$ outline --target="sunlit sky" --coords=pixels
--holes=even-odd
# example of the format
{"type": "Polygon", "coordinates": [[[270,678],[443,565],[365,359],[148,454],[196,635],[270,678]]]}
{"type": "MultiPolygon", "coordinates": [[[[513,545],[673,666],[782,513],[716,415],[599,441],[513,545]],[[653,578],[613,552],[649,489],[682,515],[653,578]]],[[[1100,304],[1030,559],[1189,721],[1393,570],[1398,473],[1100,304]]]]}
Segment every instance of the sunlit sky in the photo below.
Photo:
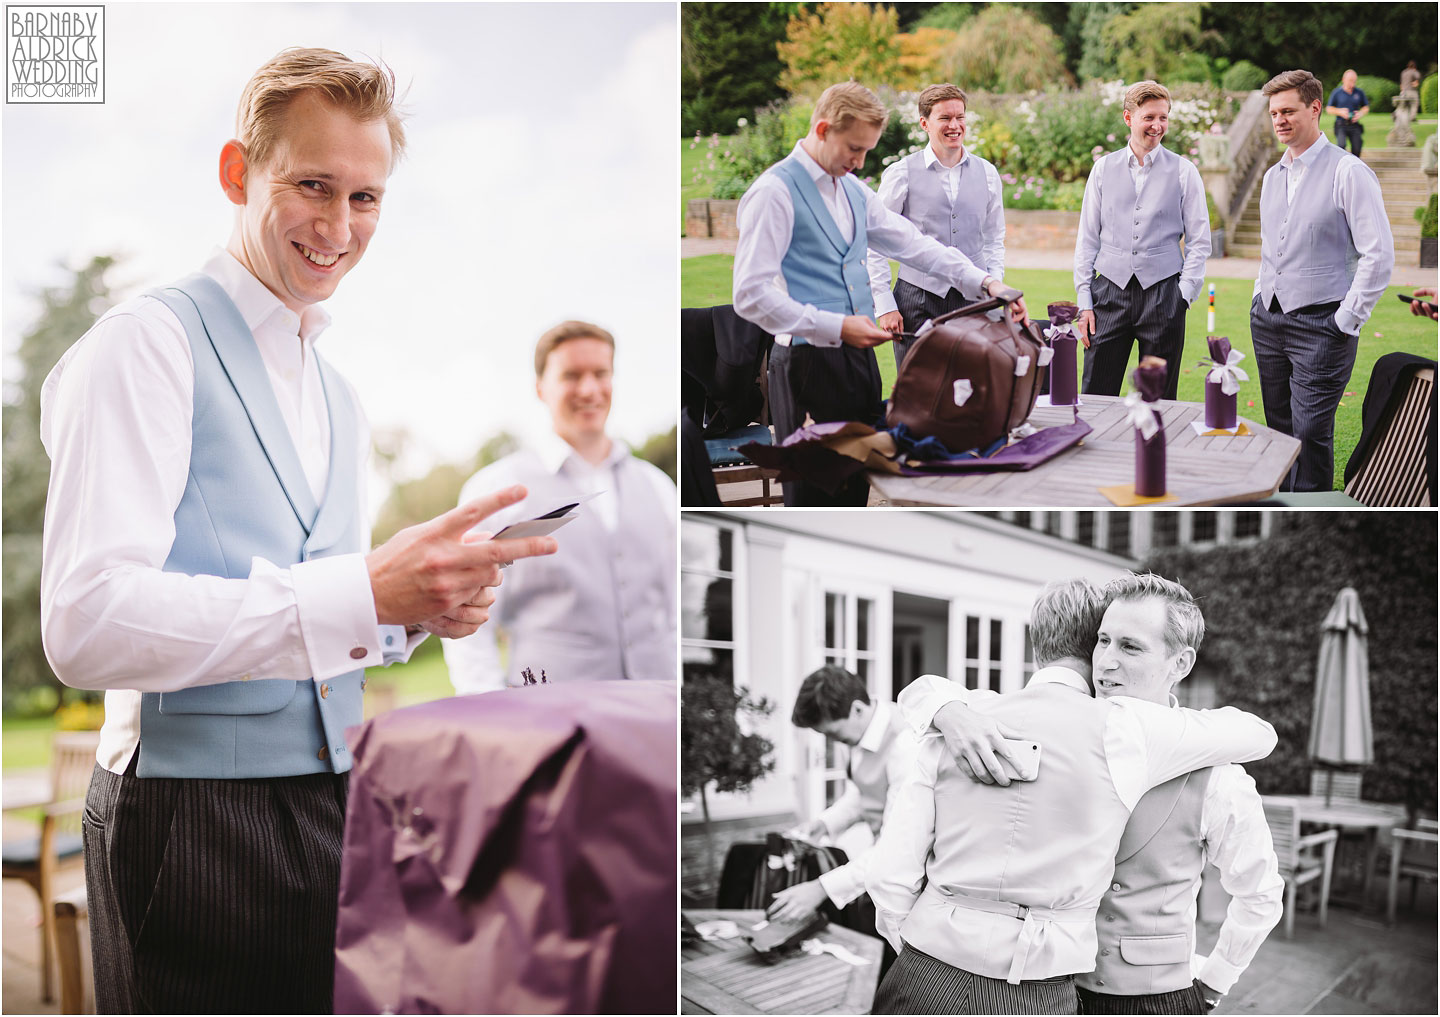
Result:
{"type": "Polygon", "coordinates": [[[549,419],[534,395],[533,344],[542,330],[568,317],[597,321],[618,337],[612,433],[636,444],[675,425],[677,400],[678,17],[674,4],[109,4],[105,8],[106,102],[102,105],[3,105],[3,337],[8,378],[19,338],[38,313],[36,294],[101,253],[124,256],[108,278],[121,298],[190,273],[230,236],[233,212],[218,185],[218,154],[232,135],[238,94],[256,67],[288,45],[322,46],[386,61],[406,92],[408,149],[389,182],[380,225],[362,262],[348,274],[327,306],[335,321],[318,348],[356,387],[374,429],[406,428],[415,439],[401,472],[417,476],[438,461],[464,459],[502,428],[524,437],[546,429],[549,419]]]}

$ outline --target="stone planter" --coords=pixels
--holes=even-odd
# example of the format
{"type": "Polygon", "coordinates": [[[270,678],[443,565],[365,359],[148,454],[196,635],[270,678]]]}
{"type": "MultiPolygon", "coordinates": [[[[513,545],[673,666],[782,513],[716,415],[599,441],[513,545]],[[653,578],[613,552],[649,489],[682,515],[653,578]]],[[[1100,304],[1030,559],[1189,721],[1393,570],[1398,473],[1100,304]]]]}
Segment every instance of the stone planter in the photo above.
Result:
{"type": "Polygon", "coordinates": [[[1431,237],[1421,237],[1420,242],[1420,254],[1419,267],[1426,268],[1433,268],[1440,267],[1437,263],[1437,238],[1431,237]]]}
{"type": "Polygon", "coordinates": [[[1221,258],[1226,257],[1226,232],[1224,226],[1211,230],[1211,252],[1210,257],[1221,258]]]}

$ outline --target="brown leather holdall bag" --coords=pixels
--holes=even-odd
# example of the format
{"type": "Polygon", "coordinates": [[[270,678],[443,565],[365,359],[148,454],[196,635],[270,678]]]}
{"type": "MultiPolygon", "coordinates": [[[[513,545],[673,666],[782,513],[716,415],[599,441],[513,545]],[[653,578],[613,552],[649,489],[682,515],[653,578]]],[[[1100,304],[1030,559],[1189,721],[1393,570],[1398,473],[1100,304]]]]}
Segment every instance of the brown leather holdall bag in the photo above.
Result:
{"type": "Polygon", "coordinates": [[[984,312],[1020,299],[1021,291],[1007,290],[996,297],[936,318],[932,326],[915,342],[900,365],[885,419],[889,428],[903,423],[913,436],[936,438],[955,454],[988,445],[1024,422],[1033,410],[1041,385],[1043,351],[1049,351],[1033,323],[1023,328],[1006,313],[1002,321],[992,321],[984,312]]]}

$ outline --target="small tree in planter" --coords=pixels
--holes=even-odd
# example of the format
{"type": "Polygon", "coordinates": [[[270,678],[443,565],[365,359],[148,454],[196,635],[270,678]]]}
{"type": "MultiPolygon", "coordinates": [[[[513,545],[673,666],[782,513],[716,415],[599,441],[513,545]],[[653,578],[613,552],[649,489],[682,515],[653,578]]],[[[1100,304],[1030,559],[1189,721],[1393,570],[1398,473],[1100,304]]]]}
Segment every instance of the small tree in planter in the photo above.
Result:
{"type": "Polygon", "coordinates": [[[1214,199],[1207,190],[1206,195],[1207,211],[1212,243],[1211,256],[1219,258],[1226,256],[1226,234],[1223,220],[1214,199]]]}
{"type": "Polygon", "coordinates": [[[687,676],[681,694],[682,795],[700,795],[707,851],[707,868],[713,874],[716,870],[716,852],[707,794],[709,788],[721,792],[741,792],[749,790],[753,783],[774,768],[772,743],[760,735],[744,730],[740,720],[742,713],[752,720],[767,716],[773,711],[773,704],[765,698],[753,699],[747,691],[735,689],[727,678],[717,675],[701,674],[687,676]]]}
{"type": "Polygon", "coordinates": [[[1415,217],[1421,222],[1420,259],[1420,267],[1431,268],[1437,267],[1437,195],[1432,194],[1426,207],[1415,209],[1415,217]]]}

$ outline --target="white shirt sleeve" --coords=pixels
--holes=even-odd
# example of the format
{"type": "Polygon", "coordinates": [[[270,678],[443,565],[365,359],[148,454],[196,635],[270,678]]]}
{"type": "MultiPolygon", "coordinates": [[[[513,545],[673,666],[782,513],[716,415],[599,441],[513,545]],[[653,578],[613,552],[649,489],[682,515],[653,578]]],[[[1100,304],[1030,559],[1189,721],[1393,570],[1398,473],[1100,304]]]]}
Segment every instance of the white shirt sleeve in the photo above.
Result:
{"type": "Polygon", "coordinates": [[[899,930],[925,885],[926,863],[934,843],[935,829],[934,788],[944,749],[943,739],[932,733],[919,740],[911,764],[896,786],[892,784],[887,799],[887,814],[877,842],[870,855],[884,862],[867,867],[865,884],[876,908],[876,928],[898,953],[903,947],[899,930]]]}
{"type": "MultiPolygon", "coordinates": [[[[881,315],[897,309],[891,285],[891,274],[888,258],[872,249],[867,253],[867,271],[870,278],[871,292],[877,318],[881,315]]],[[[906,158],[901,158],[883,171],[877,196],[881,204],[890,211],[900,214],[908,191],[908,164],[906,158]]]]}
{"type": "Polygon", "coordinates": [[[1394,244],[1378,180],[1373,170],[1358,159],[1342,159],[1335,175],[1334,199],[1346,218],[1359,258],[1352,284],[1335,315],[1336,325],[1348,335],[1357,335],[1370,316],[1388,284],[1394,267],[1394,244]]]}
{"type": "Polygon", "coordinates": [[[286,567],[254,557],[247,579],[163,571],[175,536],[173,516],[185,489],[189,468],[194,372],[188,341],[177,319],[162,305],[109,313],[62,358],[43,385],[41,438],[52,461],[42,552],[41,629],[48,660],[61,680],[75,688],[166,691],[245,678],[323,679],[382,662],[381,637],[363,554],[341,555],[286,567]],[[366,655],[351,658],[356,646],[366,655]]]}
{"type": "Polygon", "coordinates": [[[1005,263],[1005,240],[1006,230],[1004,213],[1002,185],[998,171],[991,163],[982,163],[984,168],[988,201],[982,229],[982,243],[981,258],[987,274],[1003,280],[1005,263]]]}
{"type": "Polygon", "coordinates": [[[1100,248],[1101,205],[1103,201],[1100,180],[1103,174],[1103,159],[1096,162],[1087,179],[1082,204],[1081,215],[1074,258],[1074,282],[1077,306],[1081,310],[1093,310],[1092,286],[1095,275],[1095,264],[1100,248]]]}
{"type": "Polygon", "coordinates": [[[1210,710],[1174,709],[1128,697],[1118,697],[1108,700],[1112,708],[1106,722],[1104,737],[1110,773],[1120,799],[1131,810],[1147,790],[1182,774],[1205,767],[1264,758],[1273,750],[1278,740],[1273,726],[1255,716],[1232,707],[1210,710]]]}
{"type": "MultiPolygon", "coordinates": [[[[885,859],[885,855],[877,854],[873,846],[868,850],[853,854],[846,864],[820,876],[820,883],[835,906],[843,907],[864,894],[869,862],[876,858],[885,859]]],[[[887,790],[881,825],[882,834],[890,820],[900,786],[915,764],[918,751],[918,739],[905,730],[892,741],[886,760],[887,790]]]]}
{"type": "Polygon", "coordinates": [[[1213,952],[1200,968],[1199,979],[1221,993],[1229,992],[1282,916],[1284,888],[1263,807],[1253,779],[1241,767],[1232,765],[1213,769],[1201,816],[1201,834],[1209,861],[1218,867],[1222,886],[1232,897],[1213,952]]]}
{"type": "Polygon", "coordinates": [[[963,685],[938,675],[926,674],[918,677],[902,689],[897,699],[897,705],[908,728],[917,736],[924,736],[930,729],[935,715],[941,707],[952,702],[969,703],[971,692],[963,685]]]}
{"type": "Polygon", "coordinates": [[[949,280],[954,287],[966,293],[979,293],[986,272],[957,249],[946,246],[924,234],[909,220],[887,208],[875,193],[867,191],[867,242],[871,250],[932,275],[949,280]]]}
{"type": "Polygon", "coordinates": [[[1179,283],[1180,296],[1188,305],[1194,302],[1203,287],[1207,260],[1211,250],[1211,239],[1204,185],[1197,169],[1188,159],[1180,158],[1181,211],[1185,242],[1184,258],[1179,283]]]}
{"type": "Polygon", "coordinates": [[[737,213],[738,238],[733,269],[733,300],[736,313],[775,337],[797,335],[817,346],[839,346],[841,327],[845,316],[835,312],[824,311],[791,298],[785,286],[781,263],[789,247],[794,225],[794,210],[787,186],[775,173],[765,172],[742,197],[737,213]]]}

